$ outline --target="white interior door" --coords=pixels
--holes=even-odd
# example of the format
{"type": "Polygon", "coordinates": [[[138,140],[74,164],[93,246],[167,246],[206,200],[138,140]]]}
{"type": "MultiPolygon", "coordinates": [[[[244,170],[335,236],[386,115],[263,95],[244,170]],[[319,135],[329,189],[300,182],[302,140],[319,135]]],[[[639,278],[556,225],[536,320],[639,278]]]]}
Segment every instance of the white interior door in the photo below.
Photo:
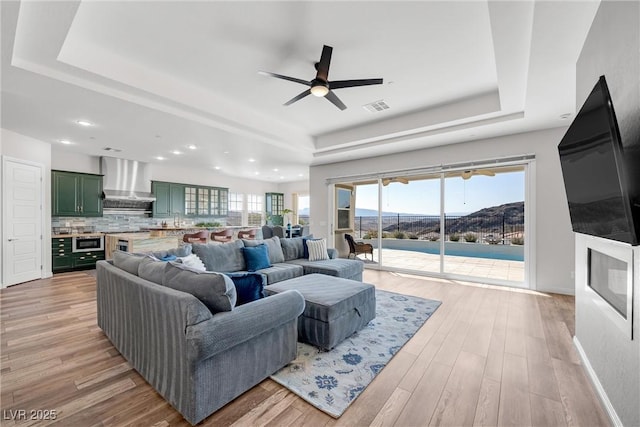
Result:
{"type": "Polygon", "coordinates": [[[3,218],[2,222],[3,250],[2,264],[3,268],[3,285],[7,286],[31,280],[42,278],[42,166],[4,157],[3,162],[3,218]]]}

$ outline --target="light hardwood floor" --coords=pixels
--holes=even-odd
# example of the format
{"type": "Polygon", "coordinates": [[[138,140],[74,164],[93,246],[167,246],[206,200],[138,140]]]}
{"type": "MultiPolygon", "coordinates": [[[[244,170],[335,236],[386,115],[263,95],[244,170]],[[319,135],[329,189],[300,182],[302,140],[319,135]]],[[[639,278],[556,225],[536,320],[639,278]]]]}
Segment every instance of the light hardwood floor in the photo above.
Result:
{"type": "MultiPolygon", "coordinates": [[[[265,380],[205,420],[203,426],[290,426],[339,426],[368,425],[381,426],[472,425],[531,426],[604,426],[610,424],[571,344],[574,325],[574,298],[569,296],[550,295],[367,270],[364,279],[382,289],[443,301],[441,307],[400,351],[340,418],[336,420],[316,409],[271,380],[265,380]]],[[[1,345],[0,370],[2,425],[114,426],[119,425],[187,425],[184,419],[135,372],[113,347],[96,324],[95,278],[85,272],[73,272],[15,286],[0,292],[1,345]],[[56,420],[16,422],[6,419],[20,409],[29,410],[56,410],[56,420]]]]}

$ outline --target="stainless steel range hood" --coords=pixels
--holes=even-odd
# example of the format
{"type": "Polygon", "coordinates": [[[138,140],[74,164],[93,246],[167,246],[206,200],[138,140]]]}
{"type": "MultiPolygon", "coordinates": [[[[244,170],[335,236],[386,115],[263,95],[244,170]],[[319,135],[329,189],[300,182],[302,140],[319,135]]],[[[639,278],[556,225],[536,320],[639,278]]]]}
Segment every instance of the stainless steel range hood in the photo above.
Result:
{"type": "Polygon", "coordinates": [[[151,212],[151,203],[156,200],[151,191],[151,166],[146,163],[130,160],[107,157],[101,157],[101,172],[104,176],[103,181],[103,212],[114,214],[145,214],[151,212]]]}

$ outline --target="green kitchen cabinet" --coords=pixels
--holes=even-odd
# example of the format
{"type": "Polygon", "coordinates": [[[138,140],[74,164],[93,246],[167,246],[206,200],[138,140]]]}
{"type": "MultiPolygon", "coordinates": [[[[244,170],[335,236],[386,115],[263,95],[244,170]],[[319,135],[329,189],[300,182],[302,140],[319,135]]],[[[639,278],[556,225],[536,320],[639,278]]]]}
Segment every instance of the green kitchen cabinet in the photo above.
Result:
{"type": "Polygon", "coordinates": [[[181,215],[185,214],[185,184],[172,183],[168,182],[152,181],[152,191],[156,199],[153,203],[153,217],[172,217],[177,214],[181,215]]]}
{"type": "Polygon", "coordinates": [[[53,272],[64,270],[73,269],[72,242],[71,237],[64,238],[60,237],[54,237],[52,240],[52,268],[53,272]]]}
{"type": "Polygon", "coordinates": [[[265,208],[269,225],[283,225],[284,193],[265,193],[265,208]]]}
{"type": "Polygon", "coordinates": [[[102,175],[88,174],[53,170],[52,173],[52,216],[89,217],[102,217],[102,186],[103,179],[102,175]]]}
{"type": "Polygon", "coordinates": [[[88,268],[95,268],[96,262],[105,259],[105,250],[98,250],[87,252],[72,252],[72,237],[52,237],[52,272],[59,272],[85,269],[88,268]]]}
{"type": "Polygon", "coordinates": [[[185,215],[192,216],[208,217],[210,216],[219,217],[228,215],[228,188],[184,185],[184,195],[185,215]]]}

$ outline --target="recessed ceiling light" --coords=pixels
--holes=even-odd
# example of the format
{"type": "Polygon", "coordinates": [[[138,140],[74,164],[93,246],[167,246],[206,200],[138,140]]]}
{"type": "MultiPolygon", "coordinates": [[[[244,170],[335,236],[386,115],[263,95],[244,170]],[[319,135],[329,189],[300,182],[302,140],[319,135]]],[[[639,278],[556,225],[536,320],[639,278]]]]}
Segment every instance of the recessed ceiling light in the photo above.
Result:
{"type": "Polygon", "coordinates": [[[178,150],[174,150],[170,152],[175,155],[179,155],[183,153],[182,152],[178,150]]]}
{"type": "Polygon", "coordinates": [[[220,170],[222,168],[219,166],[214,166],[215,171],[216,170],[220,170]]]}
{"type": "Polygon", "coordinates": [[[93,123],[90,122],[85,120],[78,120],[75,122],[79,125],[87,127],[92,126],[93,126],[93,123]]]}
{"type": "Polygon", "coordinates": [[[72,144],[72,142],[68,140],[64,140],[65,139],[57,141],[60,142],[62,144],[68,145],[72,144]]]}
{"type": "Polygon", "coordinates": [[[229,154],[229,151],[224,151],[223,154],[229,154]]]}
{"type": "Polygon", "coordinates": [[[286,178],[283,176],[278,177],[281,179],[282,179],[286,178]]]}
{"type": "Polygon", "coordinates": [[[249,158],[248,161],[251,162],[255,162],[255,159],[251,158],[249,158]]]}
{"type": "Polygon", "coordinates": [[[257,171],[253,173],[255,174],[253,175],[259,175],[259,172],[257,171]]]}
{"type": "Polygon", "coordinates": [[[193,150],[197,149],[197,146],[192,144],[191,144],[187,146],[188,149],[193,150]]]}
{"type": "Polygon", "coordinates": [[[156,158],[155,156],[155,159],[160,160],[165,160],[165,158],[161,156],[157,156],[156,158]]]}
{"type": "Polygon", "coordinates": [[[300,177],[303,177],[305,175],[301,173],[297,175],[300,177]]]}
{"type": "Polygon", "coordinates": [[[274,172],[278,172],[280,170],[278,168],[274,168],[273,170],[274,172]]]}

